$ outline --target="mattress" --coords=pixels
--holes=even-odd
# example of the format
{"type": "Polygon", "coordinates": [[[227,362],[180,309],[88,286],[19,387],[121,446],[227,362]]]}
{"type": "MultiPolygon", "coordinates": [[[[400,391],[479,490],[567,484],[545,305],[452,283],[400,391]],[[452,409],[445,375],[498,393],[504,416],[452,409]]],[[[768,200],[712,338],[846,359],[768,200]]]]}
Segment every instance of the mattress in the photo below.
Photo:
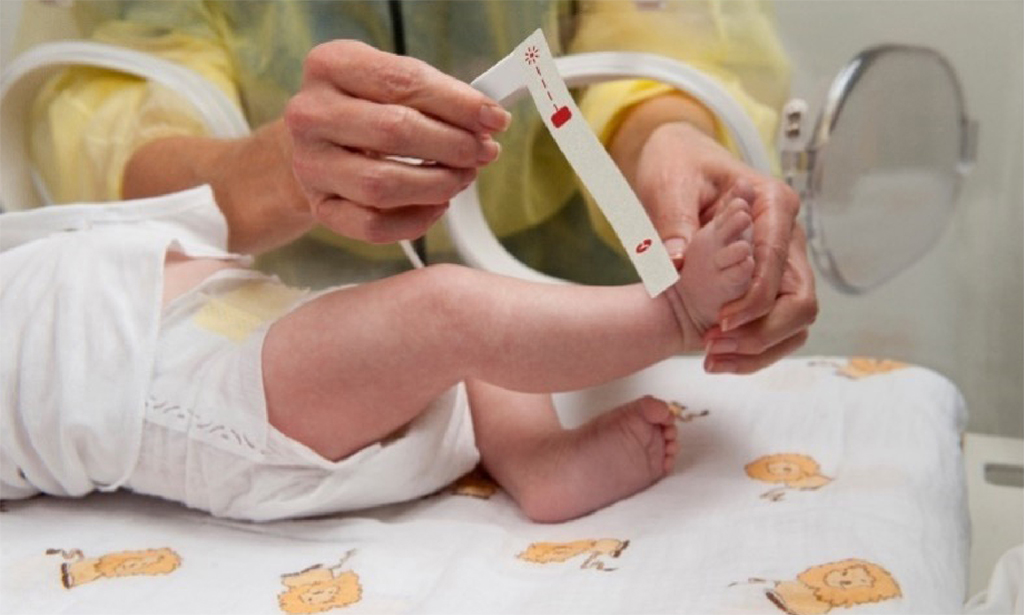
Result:
{"type": "Polygon", "coordinates": [[[218,519],[173,503],[123,492],[68,499],[45,497],[6,503],[0,518],[0,607],[4,613],[730,613],[962,613],[966,590],[969,529],[960,440],[966,417],[962,397],[951,382],[931,370],[894,361],[841,357],[792,357],[749,377],[703,374],[698,358],[677,357],[605,386],[556,396],[560,415],[569,427],[633,397],[651,394],[677,403],[681,452],[671,474],[644,492],[579,519],[559,524],[530,523],[501,489],[480,472],[436,493],[412,502],[336,516],[258,524],[218,519]]]}

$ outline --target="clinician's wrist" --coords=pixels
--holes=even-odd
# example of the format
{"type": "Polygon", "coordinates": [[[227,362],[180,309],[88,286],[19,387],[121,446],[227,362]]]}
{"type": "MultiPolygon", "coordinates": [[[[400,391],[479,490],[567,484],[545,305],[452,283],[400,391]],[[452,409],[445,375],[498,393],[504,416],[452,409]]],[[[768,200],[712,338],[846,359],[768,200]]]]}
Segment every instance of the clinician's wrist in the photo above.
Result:
{"type": "Polygon", "coordinates": [[[650,138],[659,128],[675,124],[684,124],[714,139],[716,127],[714,115],[698,101],[681,93],[674,92],[653,97],[631,107],[610,139],[608,146],[609,152],[631,184],[635,185],[638,164],[644,147],[650,138]]]}
{"type": "Polygon", "coordinates": [[[261,253],[293,241],[313,228],[316,223],[307,198],[292,170],[292,143],[290,134],[281,119],[260,127],[247,138],[230,141],[221,141],[216,149],[217,156],[205,182],[212,184],[220,206],[228,220],[230,232],[230,246],[233,250],[246,253],[261,253]]]}
{"type": "Polygon", "coordinates": [[[229,231],[229,250],[242,253],[260,253],[288,243],[311,229],[315,223],[306,198],[291,170],[291,140],[281,121],[260,128],[248,137],[233,140],[179,136],[153,140],[139,147],[127,163],[122,178],[122,194],[125,199],[161,195],[205,184],[212,186],[219,207],[227,220],[229,231]]]}

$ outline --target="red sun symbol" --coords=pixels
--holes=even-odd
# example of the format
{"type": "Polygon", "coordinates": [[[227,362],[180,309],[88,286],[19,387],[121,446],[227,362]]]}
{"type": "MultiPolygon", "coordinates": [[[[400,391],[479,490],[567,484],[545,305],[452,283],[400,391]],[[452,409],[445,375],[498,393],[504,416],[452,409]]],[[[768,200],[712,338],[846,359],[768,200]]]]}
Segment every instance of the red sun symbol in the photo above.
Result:
{"type": "Polygon", "coordinates": [[[533,65],[538,61],[539,57],[539,49],[535,46],[531,46],[526,49],[525,58],[528,64],[533,65]]]}

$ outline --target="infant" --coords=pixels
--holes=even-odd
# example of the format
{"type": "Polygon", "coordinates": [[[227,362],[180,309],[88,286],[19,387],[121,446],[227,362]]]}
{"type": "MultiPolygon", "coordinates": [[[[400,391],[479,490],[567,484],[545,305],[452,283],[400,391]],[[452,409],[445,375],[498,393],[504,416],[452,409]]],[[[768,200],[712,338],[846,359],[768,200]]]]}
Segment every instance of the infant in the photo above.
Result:
{"type": "Polygon", "coordinates": [[[725,201],[689,244],[677,284],[652,300],[640,284],[611,287],[537,284],[454,265],[431,266],[369,283],[317,292],[291,289],[226,252],[226,226],[206,186],[185,193],[102,208],[72,210],[60,224],[40,221],[46,210],[0,217],[4,233],[26,227],[48,229],[3,250],[2,311],[19,315],[3,341],[4,397],[0,476],[4,499],[42,492],[65,496],[121,487],[174,500],[221,516],[264,520],[332,513],[406,500],[431,493],[481,463],[533,521],[554,522],[581,516],[649,487],[672,469],[678,450],[676,427],[666,402],[646,396],[609,411],[573,430],[561,427],[550,394],[597,385],[627,375],[673,355],[702,349],[702,335],[717,322],[721,306],[747,293],[753,269],[750,204],[738,197],[725,201]],[[66,233],[67,216],[88,220],[66,233]]]}

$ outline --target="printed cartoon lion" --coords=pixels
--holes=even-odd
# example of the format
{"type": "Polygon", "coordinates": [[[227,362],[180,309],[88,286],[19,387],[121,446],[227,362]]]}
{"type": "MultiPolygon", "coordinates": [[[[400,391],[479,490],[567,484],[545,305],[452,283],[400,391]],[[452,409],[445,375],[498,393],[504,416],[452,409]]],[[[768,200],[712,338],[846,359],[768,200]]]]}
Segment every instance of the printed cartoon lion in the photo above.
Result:
{"type": "Polygon", "coordinates": [[[96,558],[85,558],[80,550],[65,551],[53,549],[47,551],[48,555],[59,553],[70,561],[62,564],[61,571],[62,583],[65,588],[70,589],[99,579],[143,575],[152,576],[168,574],[178,568],[182,562],[180,556],[169,548],[160,548],[137,551],[125,551],[112,553],[96,558]]]}
{"type": "Polygon", "coordinates": [[[604,563],[599,559],[603,556],[618,558],[629,545],[629,540],[623,541],[615,539],[600,539],[598,540],[582,540],[565,543],[555,543],[549,542],[531,543],[525,552],[516,555],[520,559],[537,564],[562,563],[584,554],[589,554],[580,569],[594,568],[601,570],[615,570],[610,568],[606,569],[604,563]]]}
{"type": "Polygon", "coordinates": [[[479,465],[477,468],[456,480],[450,487],[450,492],[455,495],[474,497],[480,499],[488,499],[498,491],[499,487],[489,475],[479,465]]]}
{"type": "Polygon", "coordinates": [[[281,610],[290,614],[306,614],[319,613],[332,609],[344,607],[359,601],[363,595],[358,575],[351,571],[339,571],[354,551],[349,551],[339,563],[331,567],[327,567],[317,564],[300,572],[282,575],[281,580],[287,589],[278,595],[278,600],[281,610]]]}
{"type": "Polygon", "coordinates": [[[890,573],[878,565],[859,559],[849,559],[812,567],[797,575],[797,580],[778,582],[773,589],[765,591],[768,599],[783,611],[792,615],[821,615],[836,607],[849,607],[892,599],[901,596],[900,588],[890,573]]]}
{"type": "Polygon", "coordinates": [[[812,458],[805,455],[793,453],[782,453],[763,456],[746,465],[745,470],[748,476],[756,480],[777,484],[782,483],[784,487],[773,489],[760,496],[776,502],[783,497],[785,489],[815,490],[829,483],[831,478],[821,475],[818,463],[812,458]]]}
{"type": "Polygon", "coordinates": [[[846,365],[837,370],[837,374],[856,380],[875,375],[887,373],[908,367],[908,364],[898,361],[886,359],[878,359],[866,357],[850,357],[846,365]]]}

